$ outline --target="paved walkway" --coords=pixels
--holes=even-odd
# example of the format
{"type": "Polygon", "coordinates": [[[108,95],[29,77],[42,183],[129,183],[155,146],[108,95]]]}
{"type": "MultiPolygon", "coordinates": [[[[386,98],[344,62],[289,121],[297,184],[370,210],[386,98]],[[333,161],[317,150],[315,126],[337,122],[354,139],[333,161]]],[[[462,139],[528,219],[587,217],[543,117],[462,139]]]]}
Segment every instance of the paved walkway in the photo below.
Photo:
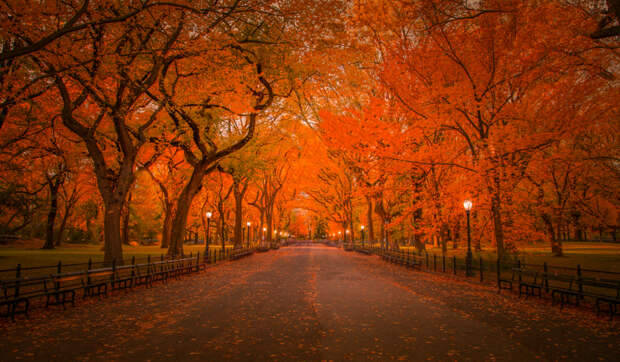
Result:
{"type": "Polygon", "coordinates": [[[29,319],[13,324],[1,321],[0,351],[3,361],[18,358],[42,360],[289,360],[364,360],[368,359],[441,360],[577,360],[620,360],[619,323],[611,324],[584,311],[564,310],[534,301],[519,300],[513,296],[498,295],[494,288],[461,281],[450,277],[419,272],[384,263],[378,258],[325,247],[288,247],[215,267],[201,273],[149,289],[139,288],[127,293],[120,292],[102,301],[79,301],[76,307],[61,311],[38,311],[29,319]]]}

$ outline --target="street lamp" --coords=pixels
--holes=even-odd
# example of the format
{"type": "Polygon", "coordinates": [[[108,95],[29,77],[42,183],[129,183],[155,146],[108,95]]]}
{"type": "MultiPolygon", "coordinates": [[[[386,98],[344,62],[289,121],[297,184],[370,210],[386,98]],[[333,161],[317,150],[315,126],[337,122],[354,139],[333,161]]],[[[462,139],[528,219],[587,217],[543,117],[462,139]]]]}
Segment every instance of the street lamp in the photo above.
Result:
{"type": "Polygon", "coordinates": [[[249,250],[250,236],[251,226],[251,222],[248,221],[246,224],[247,226],[247,247],[249,250]]]}
{"type": "Polygon", "coordinates": [[[350,230],[348,229],[346,229],[345,232],[345,243],[347,239],[349,234],[350,234],[350,230]]]}
{"type": "Polygon", "coordinates": [[[265,239],[265,234],[267,230],[267,228],[265,227],[263,227],[262,240],[264,243],[265,239]]]}
{"type": "Polygon", "coordinates": [[[338,240],[340,240],[342,232],[340,231],[338,231],[338,240]]]}
{"type": "Polygon", "coordinates": [[[205,255],[209,260],[209,245],[210,239],[209,241],[210,233],[210,220],[212,216],[212,213],[210,212],[206,212],[207,224],[206,236],[205,247],[205,255]]]}
{"type": "Polygon", "coordinates": [[[470,219],[470,211],[472,207],[472,202],[469,200],[465,200],[463,204],[464,207],[466,211],[467,218],[468,248],[466,258],[466,273],[467,277],[472,275],[471,269],[472,263],[471,240],[470,219]]]}

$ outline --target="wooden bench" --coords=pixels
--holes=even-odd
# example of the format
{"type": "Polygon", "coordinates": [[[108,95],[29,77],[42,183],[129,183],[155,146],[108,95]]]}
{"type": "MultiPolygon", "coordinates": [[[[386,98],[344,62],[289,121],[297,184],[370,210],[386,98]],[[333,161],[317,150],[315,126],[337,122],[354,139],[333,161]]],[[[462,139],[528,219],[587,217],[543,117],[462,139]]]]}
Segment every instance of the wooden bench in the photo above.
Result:
{"type": "Polygon", "coordinates": [[[252,254],[253,254],[253,250],[251,249],[238,249],[233,251],[231,255],[231,260],[236,260],[252,254]]]}
{"type": "Polygon", "coordinates": [[[43,295],[45,288],[46,277],[40,278],[19,278],[2,281],[0,285],[2,292],[0,299],[0,306],[4,306],[7,308],[0,315],[4,317],[9,317],[14,321],[16,315],[23,314],[27,317],[30,304],[30,298],[43,295]]]}
{"type": "Polygon", "coordinates": [[[111,290],[124,290],[131,289],[134,284],[134,279],[133,266],[130,265],[126,266],[117,267],[113,268],[113,273],[111,277],[111,290]]]}
{"type": "Polygon", "coordinates": [[[620,298],[616,297],[596,297],[596,312],[598,317],[601,312],[601,304],[607,304],[608,306],[609,320],[612,321],[614,316],[619,314],[618,310],[618,306],[620,303],[620,298]]]}
{"type": "Polygon", "coordinates": [[[530,296],[537,296],[542,299],[542,289],[543,279],[539,277],[539,273],[538,271],[522,268],[515,268],[514,272],[518,273],[519,285],[519,299],[523,293],[524,295],[525,293],[526,299],[530,296]],[[528,278],[528,281],[523,280],[524,277],[528,278]]]}
{"type": "Polygon", "coordinates": [[[552,274],[548,277],[551,283],[559,282],[565,285],[561,286],[554,286],[550,287],[551,291],[552,305],[554,305],[559,302],[561,310],[566,304],[571,304],[579,307],[580,300],[583,296],[581,291],[577,288],[576,290],[574,287],[576,279],[577,280],[576,276],[562,275],[552,274]]]}
{"type": "Polygon", "coordinates": [[[421,269],[422,263],[416,259],[414,255],[411,255],[410,259],[409,257],[406,266],[415,269],[421,269]]]}
{"type": "Polygon", "coordinates": [[[65,304],[68,303],[75,305],[75,298],[76,290],[83,288],[83,280],[84,276],[83,273],[66,273],[64,274],[55,274],[50,276],[51,288],[46,288],[46,307],[53,305],[60,305],[66,310],[65,304]]]}
{"type": "Polygon", "coordinates": [[[364,248],[360,248],[355,250],[360,253],[362,253],[368,255],[370,255],[371,254],[369,250],[364,248]]]}
{"type": "Polygon", "coordinates": [[[601,305],[607,305],[607,312],[609,315],[609,319],[613,320],[614,315],[618,315],[618,306],[620,303],[620,280],[614,280],[602,278],[578,278],[577,282],[580,287],[580,291],[581,295],[590,297],[595,299],[595,304],[597,316],[602,312],[601,305]],[[606,290],[615,291],[614,295],[601,293],[602,290],[606,290]],[[597,288],[594,290],[591,288],[597,288]]]}
{"type": "Polygon", "coordinates": [[[169,274],[168,269],[166,265],[165,266],[166,262],[163,261],[149,264],[148,274],[151,275],[151,283],[155,281],[158,281],[167,282],[169,274]]]}
{"type": "Polygon", "coordinates": [[[108,282],[111,281],[113,274],[113,270],[109,268],[102,268],[100,269],[95,269],[87,270],[84,275],[83,281],[84,297],[89,297],[100,296],[102,295],[107,296],[108,282]]]}
{"type": "Polygon", "coordinates": [[[149,272],[149,264],[137,264],[133,266],[132,271],[133,281],[134,285],[138,286],[141,285],[146,285],[148,289],[148,287],[152,287],[152,283],[153,279],[151,274],[149,272]]]}
{"type": "MultiPolygon", "coordinates": [[[[513,287],[513,283],[515,280],[515,272],[514,270],[518,268],[513,268],[511,269],[512,273],[510,279],[502,278],[501,275],[501,270],[498,270],[498,293],[501,293],[501,290],[508,290],[512,291],[513,287]]],[[[498,268],[500,267],[498,262],[498,268]]]]}

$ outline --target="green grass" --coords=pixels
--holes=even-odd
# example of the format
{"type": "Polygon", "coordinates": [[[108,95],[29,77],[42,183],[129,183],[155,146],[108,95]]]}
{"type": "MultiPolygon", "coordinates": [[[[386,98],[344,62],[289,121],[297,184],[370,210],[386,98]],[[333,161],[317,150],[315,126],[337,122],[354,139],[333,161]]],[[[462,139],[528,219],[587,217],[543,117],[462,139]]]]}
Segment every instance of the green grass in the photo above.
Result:
{"type": "MultiPolygon", "coordinates": [[[[523,262],[533,264],[542,264],[545,262],[551,266],[576,268],[578,264],[583,269],[589,269],[607,271],[620,272],[620,244],[603,243],[595,242],[565,242],[563,245],[564,257],[557,257],[552,255],[548,245],[538,245],[525,247],[519,250],[518,258],[523,262]]],[[[496,254],[494,249],[484,249],[480,252],[473,252],[474,258],[481,257],[486,260],[496,260],[496,254]]],[[[456,249],[449,248],[447,252],[447,256],[456,256],[464,259],[466,252],[466,248],[460,248],[456,249]]],[[[442,252],[440,248],[427,248],[428,253],[434,253],[440,256],[442,252]]]]}
{"type": "MultiPolygon", "coordinates": [[[[45,250],[38,248],[0,247],[0,270],[13,269],[19,264],[23,267],[27,267],[50,266],[57,265],[60,260],[62,264],[87,263],[90,258],[94,262],[99,262],[103,261],[103,252],[100,245],[73,245],[69,246],[65,246],[50,250],[45,250]]],[[[165,254],[167,249],[163,249],[158,246],[127,246],[123,245],[123,256],[125,260],[130,259],[135,256],[137,260],[144,260],[150,255],[153,261],[159,259],[161,254],[165,254]]],[[[184,251],[187,255],[191,252],[194,256],[197,252],[204,253],[204,245],[184,245],[184,251]]],[[[7,273],[0,273],[0,279],[11,277],[7,273]]],[[[222,248],[218,245],[210,245],[211,250],[222,248]]],[[[28,275],[37,274],[41,273],[33,271],[28,271],[28,275]]],[[[50,269],[46,269],[45,273],[49,273],[50,269]]],[[[22,274],[26,275],[26,271],[22,274]]]]}

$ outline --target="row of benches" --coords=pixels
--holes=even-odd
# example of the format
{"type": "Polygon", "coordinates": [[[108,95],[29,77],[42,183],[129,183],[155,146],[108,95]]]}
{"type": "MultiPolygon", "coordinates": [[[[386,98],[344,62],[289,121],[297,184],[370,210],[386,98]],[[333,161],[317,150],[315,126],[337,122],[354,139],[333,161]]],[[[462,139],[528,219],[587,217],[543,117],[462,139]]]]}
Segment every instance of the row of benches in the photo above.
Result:
{"type": "Polygon", "coordinates": [[[103,295],[107,295],[109,289],[114,290],[128,289],[138,285],[145,285],[149,288],[156,280],[165,282],[170,278],[178,278],[182,275],[198,271],[204,267],[204,263],[199,263],[198,257],[164,261],[143,264],[135,264],[124,266],[115,266],[76,272],[70,272],[37,277],[24,277],[0,281],[0,306],[3,310],[0,315],[14,320],[16,315],[21,314],[28,316],[29,305],[32,299],[45,297],[45,306],[61,305],[64,309],[67,303],[75,304],[76,291],[83,291],[83,298],[103,295]]]}
{"type": "Polygon", "coordinates": [[[517,282],[519,297],[525,294],[525,297],[534,296],[541,298],[544,291],[551,296],[553,306],[559,303],[561,309],[567,304],[579,305],[580,301],[586,297],[591,298],[595,301],[595,305],[597,316],[603,311],[602,306],[607,306],[607,312],[611,321],[618,312],[618,305],[620,305],[620,280],[601,278],[583,277],[579,275],[566,275],[535,270],[522,267],[512,268],[511,279],[498,277],[498,290],[513,290],[513,284],[517,282]]]}
{"type": "MultiPolygon", "coordinates": [[[[614,279],[583,277],[579,274],[573,276],[547,272],[545,267],[545,271],[541,271],[524,268],[519,264],[516,268],[512,268],[512,275],[510,279],[504,278],[498,273],[498,287],[500,292],[504,289],[513,290],[513,283],[518,283],[518,291],[519,295],[542,297],[544,291],[551,296],[552,305],[559,304],[561,309],[567,304],[579,305],[580,301],[587,297],[593,299],[596,310],[597,316],[604,312],[608,312],[610,321],[619,314],[620,296],[620,280],[614,279]]],[[[402,251],[386,250],[380,250],[377,254],[389,262],[416,268],[420,268],[422,264],[413,254],[402,251]]],[[[350,248],[359,252],[372,253],[370,249],[350,248]]],[[[500,267],[498,262],[498,271],[500,267]]]]}
{"type": "Polygon", "coordinates": [[[421,262],[415,258],[413,254],[402,252],[404,251],[395,251],[385,250],[380,253],[380,255],[383,259],[389,262],[409,267],[414,268],[420,269],[421,265],[421,262]]]}
{"type": "Polygon", "coordinates": [[[233,249],[230,256],[231,260],[236,260],[250,255],[254,253],[256,249],[252,248],[245,248],[243,249],[233,249]]]}

